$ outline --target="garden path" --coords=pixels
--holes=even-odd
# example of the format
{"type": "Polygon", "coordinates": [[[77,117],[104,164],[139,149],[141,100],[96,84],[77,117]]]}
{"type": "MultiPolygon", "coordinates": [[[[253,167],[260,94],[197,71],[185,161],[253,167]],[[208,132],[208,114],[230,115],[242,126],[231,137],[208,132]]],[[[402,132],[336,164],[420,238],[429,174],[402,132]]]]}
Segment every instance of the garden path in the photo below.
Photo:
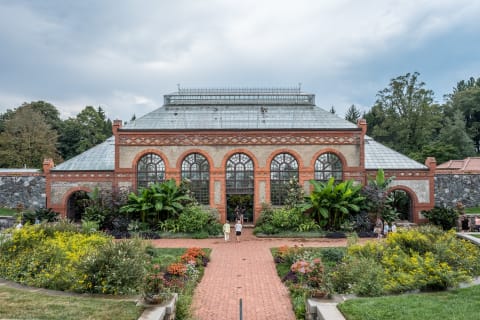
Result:
{"type": "Polygon", "coordinates": [[[193,299],[193,310],[194,318],[200,320],[235,320],[240,319],[240,299],[242,299],[242,309],[243,319],[252,320],[294,320],[295,318],[289,298],[288,289],[283,285],[276,272],[274,261],[270,252],[270,248],[286,245],[290,246],[325,247],[346,246],[346,239],[328,239],[324,238],[308,239],[258,238],[253,235],[251,228],[244,228],[240,242],[236,243],[234,233],[231,233],[231,242],[225,242],[223,238],[207,239],[166,239],[152,240],[154,247],[194,247],[211,248],[211,260],[200,283],[196,288],[193,299]]]}

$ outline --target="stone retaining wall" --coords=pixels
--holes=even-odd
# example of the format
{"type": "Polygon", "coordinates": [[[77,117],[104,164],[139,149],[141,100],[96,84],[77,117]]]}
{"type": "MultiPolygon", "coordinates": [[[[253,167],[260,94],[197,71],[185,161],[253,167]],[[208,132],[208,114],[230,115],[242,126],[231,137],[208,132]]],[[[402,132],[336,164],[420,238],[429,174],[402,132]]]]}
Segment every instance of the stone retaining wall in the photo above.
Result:
{"type": "Polygon", "coordinates": [[[480,205],[480,174],[435,174],[434,180],[435,184],[434,192],[435,202],[436,206],[456,207],[457,202],[462,202],[467,207],[474,207],[480,205]]]}
{"type": "Polygon", "coordinates": [[[0,170],[0,206],[7,208],[15,208],[20,205],[27,209],[34,210],[40,208],[45,208],[46,204],[46,183],[45,176],[41,173],[35,170],[31,170],[26,172],[24,171],[12,172],[14,171],[2,172],[0,170]]]}

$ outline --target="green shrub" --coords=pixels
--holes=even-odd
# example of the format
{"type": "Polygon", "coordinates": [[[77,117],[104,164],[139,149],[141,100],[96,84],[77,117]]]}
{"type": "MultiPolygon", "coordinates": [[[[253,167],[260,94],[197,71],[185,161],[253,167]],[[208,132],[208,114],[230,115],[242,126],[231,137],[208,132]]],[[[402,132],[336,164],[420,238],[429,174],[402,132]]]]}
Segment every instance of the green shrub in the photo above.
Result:
{"type": "Polygon", "coordinates": [[[336,264],[340,263],[343,259],[345,255],[345,249],[343,248],[325,248],[320,251],[323,263],[331,263],[336,264]]]}
{"type": "Polygon", "coordinates": [[[258,226],[256,226],[253,232],[255,234],[265,234],[269,235],[276,234],[280,232],[281,231],[270,223],[265,223],[265,224],[258,226]]]}
{"type": "Polygon", "coordinates": [[[204,239],[208,238],[209,235],[208,232],[204,231],[199,231],[201,232],[197,232],[192,235],[192,238],[195,239],[204,239]]]}
{"type": "Polygon", "coordinates": [[[29,285],[58,290],[71,290],[81,279],[77,278],[76,264],[84,258],[88,252],[94,251],[103,244],[111,240],[110,238],[100,234],[86,235],[68,231],[64,232],[55,230],[55,226],[42,224],[40,225],[26,225],[21,229],[12,231],[12,237],[0,244],[0,277],[29,285]]]}
{"type": "Polygon", "coordinates": [[[33,212],[28,212],[30,211],[23,212],[23,222],[33,224],[41,222],[53,222],[58,221],[59,215],[59,213],[54,211],[50,208],[40,208],[38,209],[37,209],[33,212]]]}
{"type": "Polygon", "coordinates": [[[205,228],[210,221],[211,221],[212,217],[209,212],[204,210],[198,206],[189,206],[183,210],[180,214],[178,218],[178,223],[180,226],[180,231],[182,232],[193,233],[205,230],[205,228]]]}
{"type": "Polygon", "coordinates": [[[436,207],[428,211],[423,211],[422,214],[427,218],[428,218],[431,223],[440,227],[444,230],[448,230],[456,228],[459,215],[458,211],[452,208],[436,207]]]}
{"type": "Polygon", "coordinates": [[[94,233],[98,231],[99,231],[99,222],[91,220],[82,220],[81,231],[86,234],[94,233]]]}
{"type": "Polygon", "coordinates": [[[348,248],[348,254],[338,268],[332,275],[332,281],[334,288],[340,292],[349,291],[364,295],[377,295],[385,293],[399,293],[414,290],[441,290],[453,287],[480,274],[479,248],[473,244],[457,238],[454,230],[444,232],[437,228],[428,226],[407,230],[400,230],[391,234],[383,241],[375,241],[369,242],[364,245],[353,245],[348,248]],[[374,285],[383,282],[383,289],[379,290],[374,285]],[[370,286],[371,292],[364,291],[370,286]],[[378,273],[377,277],[373,273],[378,273]]]}
{"type": "Polygon", "coordinates": [[[295,230],[299,225],[302,218],[302,214],[299,209],[293,208],[289,209],[285,208],[281,208],[274,211],[272,217],[271,224],[275,227],[281,230],[295,230]]]}
{"type": "Polygon", "coordinates": [[[334,291],[341,293],[354,293],[360,296],[379,296],[384,294],[385,279],[382,266],[374,259],[365,257],[357,258],[350,257],[338,266],[337,270],[330,275],[330,279],[334,291]]]}
{"type": "Polygon", "coordinates": [[[261,206],[262,206],[259,217],[258,218],[256,222],[256,225],[263,225],[264,223],[268,223],[272,221],[272,218],[274,211],[270,204],[266,203],[262,203],[261,206]]]}
{"type": "Polygon", "coordinates": [[[310,218],[306,217],[297,225],[296,231],[300,232],[304,232],[315,231],[320,230],[320,226],[316,223],[316,221],[310,218]]]}
{"type": "Polygon", "coordinates": [[[137,239],[132,240],[112,241],[108,242],[96,250],[86,255],[78,265],[78,272],[82,280],[75,289],[81,292],[99,293],[108,294],[130,294],[138,292],[145,274],[145,265],[147,258],[141,240],[137,239]]]}

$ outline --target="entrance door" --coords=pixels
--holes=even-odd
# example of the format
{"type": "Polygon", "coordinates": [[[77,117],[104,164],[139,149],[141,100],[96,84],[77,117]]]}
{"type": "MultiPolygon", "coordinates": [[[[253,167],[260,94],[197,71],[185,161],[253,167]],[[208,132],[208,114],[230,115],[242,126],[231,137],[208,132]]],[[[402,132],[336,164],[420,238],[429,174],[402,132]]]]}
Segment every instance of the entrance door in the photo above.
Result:
{"type": "Polygon", "coordinates": [[[392,201],[391,205],[394,207],[399,214],[399,220],[413,222],[412,207],[412,200],[410,196],[406,191],[397,189],[399,190],[393,190],[389,195],[392,201]]]}
{"type": "Polygon", "coordinates": [[[245,223],[254,222],[254,216],[253,208],[254,200],[254,169],[253,162],[248,155],[242,153],[238,153],[231,156],[227,162],[226,173],[226,197],[227,201],[226,206],[226,218],[230,221],[235,221],[236,217],[236,211],[239,211],[243,213],[244,221],[245,223]]]}
{"type": "Polygon", "coordinates": [[[82,218],[82,214],[85,210],[86,205],[85,201],[89,199],[89,198],[88,194],[84,191],[77,191],[70,195],[68,199],[67,208],[67,217],[70,221],[75,222],[80,222],[82,218]]]}

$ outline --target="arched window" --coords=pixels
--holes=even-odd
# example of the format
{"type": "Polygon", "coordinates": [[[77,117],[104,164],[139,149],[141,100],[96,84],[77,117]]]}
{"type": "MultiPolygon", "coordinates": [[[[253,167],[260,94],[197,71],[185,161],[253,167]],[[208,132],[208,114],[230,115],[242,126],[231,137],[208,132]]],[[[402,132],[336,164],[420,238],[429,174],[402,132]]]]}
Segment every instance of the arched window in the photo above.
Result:
{"type": "Polygon", "coordinates": [[[153,183],[162,182],[165,180],[165,163],[161,157],[152,153],[150,153],[145,155],[138,161],[137,166],[137,188],[146,187],[153,183]]]}
{"type": "Polygon", "coordinates": [[[209,203],[209,164],[207,159],[203,155],[196,153],[192,153],[185,158],[182,163],[182,179],[185,179],[189,181],[190,190],[197,201],[201,204],[208,205],[209,203]]]}
{"type": "Polygon", "coordinates": [[[328,181],[332,177],[334,177],[335,181],[342,181],[343,170],[342,163],[339,157],[333,153],[325,153],[320,155],[317,159],[315,163],[315,180],[320,181],[328,181]]]}
{"type": "Polygon", "coordinates": [[[272,160],[270,168],[271,178],[270,182],[271,200],[271,205],[282,205],[284,204],[288,194],[288,188],[290,179],[294,177],[298,179],[298,164],[296,159],[291,155],[287,153],[283,153],[278,155],[272,160]]]}
{"type": "Polygon", "coordinates": [[[252,194],[254,189],[254,167],[252,159],[247,155],[242,153],[238,153],[231,156],[227,162],[226,169],[226,188],[227,194],[252,194]]]}

